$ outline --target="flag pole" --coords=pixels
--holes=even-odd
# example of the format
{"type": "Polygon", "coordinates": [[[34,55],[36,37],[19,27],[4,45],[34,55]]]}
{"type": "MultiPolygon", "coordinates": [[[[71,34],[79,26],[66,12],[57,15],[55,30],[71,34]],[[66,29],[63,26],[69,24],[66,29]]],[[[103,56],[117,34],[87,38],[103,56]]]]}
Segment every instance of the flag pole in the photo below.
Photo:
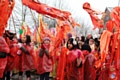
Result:
{"type": "Polygon", "coordinates": [[[35,23],[35,27],[37,28],[37,32],[40,37],[41,38],[40,34],[38,30],[37,24],[33,14],[31,8],[30,10],[31,14],[33,19],[35,23]]]}

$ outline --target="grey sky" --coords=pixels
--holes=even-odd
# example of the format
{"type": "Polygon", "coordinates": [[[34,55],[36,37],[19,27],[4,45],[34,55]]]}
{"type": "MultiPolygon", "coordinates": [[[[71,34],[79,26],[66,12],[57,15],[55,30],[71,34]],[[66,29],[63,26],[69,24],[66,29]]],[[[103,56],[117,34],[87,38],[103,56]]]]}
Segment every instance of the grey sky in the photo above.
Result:
{"type": "MultiPolygon", "coordinates": [[[[93,8],[100,9],[98,10],[104,11],[106,7],[114,7],[118,5],[118,0],[57,0],[59,1],[53,0],[38,0],[48,5],[64,10],[71,12],[73,17],[74,18],[76,22],[81,23],[79,24],[83,25],[83,28],[81,29],[81,33],[85,34],[85,31],[87,31],[87,33],[91,32],[91,31],[93,27],[90,17],[87,13],[87,12],[82,9],[82,6],[84,2],[89,2],[93,8]]],[[[22,22],[22,7],[21,0],[16,0],[16,5],[13,12],[13,16],[15,21],[15,24],[17,28],[22,27],[20,26],[22,22]]],[[[32,28],[32,32],[33,30],[35,25],[34,21],[30,12],[30,8],[29,10],[28,8],[26,18],[26,23],[32,28]]],[[[8,21],[11,23],[8,23],[8,27],[11,31],[14,31],[13,23],[12,19],[8,21]],[[10,26],[12,27],[9,28],[9,26],[10,26]]],[[[33,11],[34,14],[37,12],[33,11]]],[[[35,17],[37,18],[36,14],[35,17]]],[[[19,30],[18,28],[17,31],[19,30]]]]}

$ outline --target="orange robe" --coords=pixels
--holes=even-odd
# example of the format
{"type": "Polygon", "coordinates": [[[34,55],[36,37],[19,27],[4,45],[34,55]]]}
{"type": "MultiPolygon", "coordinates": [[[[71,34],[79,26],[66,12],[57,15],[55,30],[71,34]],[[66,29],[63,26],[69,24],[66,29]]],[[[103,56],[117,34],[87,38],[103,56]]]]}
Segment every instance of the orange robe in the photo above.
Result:
{"type": "Polygon", "coordinates": [[[88,52],[89,51],[83,50],[85,51],[82,51],[84,56],[85,56],[84,69],[84,80],[95,80],[96,78],[96,74],[94,66],[95,59],[93,54],[88,52]]]}
{"type": "Polygon", "coordinates": [[[23,72],[26,71],[35,69],[34,60],[34,49],[32,45],[29,45],[29,46],[25,44],[22,45],[26,48],[25,49],[30,53],[28,54],[24,53],[23,51],[19,50],[18,50],[17,54],[19,52],[20,55],[16,57],[15,62],[16,60],[16,69],[23,72]]]}
{"type": "MultiPolygon", "coordinates": [[[[7,55],[10,51],[9,47],[4,38],[0,36],[0,52],[5,52],[6,54],[7,55]]],[[[0,78],[2,78],[7,64],[7,57],[5,58],[0,58],[0,78]]]]}
{"type": "Polygon", "coordinates": [[[8,61],[6,69],[8,71],[13,71],[15,68],[16,63],[14,62],[16,62],[15,59],[17,56],[17,52],[19,48],[18,48],[17,44],[17,40],[15,40],[11,42],[10,45],[10,52],[8,57],[7,55],[8,61]]]}

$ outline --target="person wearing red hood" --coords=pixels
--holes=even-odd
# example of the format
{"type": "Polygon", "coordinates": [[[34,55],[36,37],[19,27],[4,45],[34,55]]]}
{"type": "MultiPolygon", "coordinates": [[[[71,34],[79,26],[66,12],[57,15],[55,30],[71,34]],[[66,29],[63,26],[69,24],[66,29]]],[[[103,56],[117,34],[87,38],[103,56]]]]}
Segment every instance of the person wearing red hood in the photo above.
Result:
{"type": "Polygon", "coordinates": [[[40,80],[49,80],[49,75],[52,70],[52,59],[51,55],[49,51],[50,47],[50,41],[51,41],[49,37],[45,37],[42,44],[40,48],[39,48],[37,53],[39,54],[38,62],[38,66],[37,71],[39,75],[40,73],[40,80]]]}
{"type": "Polygon", "coordinates": [[[10,46],[9,44],[10,51],[9,55],[7,57],[8,61],[6,69],[7,73],[6,78],[8,79],[6,80],[10,80],[10,72],[14,70],[15,68],[15,57],[16,59],[18,49],[19,49],[17,45],[18,42],[16,38],[12,38],[14,39],[10,40],[10,46]]]}
{"type": "Polygon", "coordinates": [[[7,63],[7,55],[10,51],[9,47],[5,40],[1,35],[0,37],[0,80],[3,80],[3,76],[7,63]]]}
{"type": "Polygon", "coordinates": [[[79,47],[77,45],[77,40],[76,42],[75,38],[69,38],[67,42],[67,43],[66,47],[63,47],[60,54],[59,59],[57,70],[57,76],[56,74],[57,78],[56,80],[84,80],[83,77],[84,77],[83,74],[82,66],[84,61],[84,57],[81,50],[79,50],[79,47]]]}
{"type": "Polygon", "coordinates": [[[17,67],[16,65],[17,70],[19,70],[19,78],[22,79],[22,75],[24,71],[26,74],[27,80],[28,80],[32,79],[29,77],[31,77],[30,70],[36,69],[35,68],[34,63],[33,59],[34,61],[34,56],[33,58],[34,53],[34,49],[32,45],[31,44],[31,37],[28,35],[24,36],[22,39],[22,43],[20,43],[18,44],[20,49],[19,49],[17,53],[19,55],[15,58],[19,59],[15,61],[17,62],[16,63],[17,67]]]}
{"type": "Polygon", "coordinates": [[[83,44],[81,49],[85,59],[84,64],[83,68],[84,66],[83,70],[84,68],[84,80],[95,80],[96,78],[96,74],[94,66],[95,59],[93,54],[91,53],[91,49],[89,45],[87,44],[83,44]]]}

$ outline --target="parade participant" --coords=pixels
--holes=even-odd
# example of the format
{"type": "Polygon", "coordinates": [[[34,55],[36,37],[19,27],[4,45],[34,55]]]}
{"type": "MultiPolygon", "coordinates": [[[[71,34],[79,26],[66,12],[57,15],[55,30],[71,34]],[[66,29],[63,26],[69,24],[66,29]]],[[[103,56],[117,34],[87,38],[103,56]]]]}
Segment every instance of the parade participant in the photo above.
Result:
{"type": "Polygon", "coordinates": [[[96,64],[95,65],[96,69],[98,66],[97,61],[101,60],[100,59],[100,48],[98,47],[100,47],[99,43],[95,42],[95,46],[94,49],[96,50],[92,51],[92,53],[94,56],[96,61],[95,62],[96,64]]]}
{"type": "Polygon", "coordinates": [[[84,45],[85,37],[83,36],[82,35],[78,41],[78,46],[80,50],[81,50],[83,43],[84,45]]]}
{"type": "MultiPolygon", "coordinates": [[[[17,54],[18,47],[15,45],[17,44],[16,33],[12,33],[11,31],[7,30],[6,29],[3,35],[3,36],[7,43],[10,49],[10,52],[7,56],[7,64],[5,72],[6,71],[7,71],[6,78],[8,80],[10,80],[10,73],[15,67],[15,57],[17,56],[16,52],[17,54]]],[[[5,77],[4,76],[4,78],[5,78],[5,77]]]]}
{"type": "Polygon", "coordinates": [[[78,42],[78,47],[81,51],[82,46],[84,43],[85,42],[79,41],[78,42]]]}
{"type": "Polygon", "coordinates": [[[18,44],[20,49],[20,51],[19,49],[17,53],[19,56],[15,58],[19,59],[15,61],[18,61],[16,62],[17,64],[16,68],[19,70],[19,75],[21,80],[23,72],[26,72],[27,80],[30,80],[31,74],[30,75],[30,70],[36,69],[34,67],[33,54],[34,56],[34,49],[32,45],[29,43],[31,43],[31,39],[29,35],[27,35],[23,37],[22,40],[22,44],[20,43],[18,44]]]}
{"type": "Polygon", "coordinates": [[[95,60],[95,64],[94,64],[96,72],[96,80],[98,80],[98,79],[100,75],[101,69],[101,65],[100,52],[100,45],[98,44],[100,44],[98,40],[96,38],[95,40],[95,44],[94,51],[92,51],[92,53],[94,56],[95,60]]]}
{"type": "Polygon", "coordinates": [[[90,47],[93,52],[95,49],[95,41],[92,39],[90,39],[89,42],[90,47]]]}
{"type": "Polygon", "coordinates": [[[81,52],[78,48],[77,43],[74,38],[70,38],[67,42],[67,48],[70,50],[65,54],[67,54],[66,58],[67,56],[66,61],[66,65],[65,72],[66,70],[65,75],[65,80],[67,79],[68,80],[81,80],[81,77],[79,68],[83,67],[82,66],[82,57],[83,57],[81,52]]]}
{"type": "Polygon", "coordinates": [[[38,50],[39,57],[38,58],[38,66],[37,71],[39,75],[40,73],[40,80],[49,80],[49,75],[52,70],[52,59],[51,55],[49,51],[50,47],[50,41],[51,41],[49,37],[45,37],[43,40],[43,42],[41,46],[38,50]]]}
{"type": "Polygon", "coordinates": [[[77,37],[74,39],[78,42],[80,39],[81,38],[77,37]]]}
{"type": "Polygon", "coordinates": [[[10,47],[10,52],[8,56],[7,55],[8,60],[7,67],[6,66],[7,75],[6,76],[7,80],[10,80],[10,72],[14,70],[15,68],[15,57],[16,59],[18,49],[19,49],[17,45],[18,42],[16,38],[13,38],[10,42],[9,49],[10,47]]]}
{"type": "Polygon", "coordinates": [[[0,80],[4,80],[3,79],[4,72],[7,64],[7,55],[10,51],[9,47],[5,40],[1,35],[0,38],[0,80]]]}
{"type": "Polygon", "coordinates": [[[39,45],[37,41],[34,41],[34,50],[36,51],[38,49],[39,45]]]}
{"type": "Polygon", "coordinates": [[[83,70],[84,68],[84,80],[95,80],[96,78],[96,74],[94,66],[94,62],[95,62],[94,56],[91,52],[91,49],[89,45],[87,44],[83,44],[81,49],[83,54],[85,58],[84,63],[83,67],[84,66],[83,70]]]}
{"type": "Polygon", "coordinates": [[[92,36],[92,35],[93,34],[89,33],[86,38],[84,43],[89,44],[89,40],[94,38],[92,36]]]}
{"type": "Polygon", "coordinates": [[[81,36],[80,39],[80,41],[84,42],[85,40],[85,36],[81,36]]]}

